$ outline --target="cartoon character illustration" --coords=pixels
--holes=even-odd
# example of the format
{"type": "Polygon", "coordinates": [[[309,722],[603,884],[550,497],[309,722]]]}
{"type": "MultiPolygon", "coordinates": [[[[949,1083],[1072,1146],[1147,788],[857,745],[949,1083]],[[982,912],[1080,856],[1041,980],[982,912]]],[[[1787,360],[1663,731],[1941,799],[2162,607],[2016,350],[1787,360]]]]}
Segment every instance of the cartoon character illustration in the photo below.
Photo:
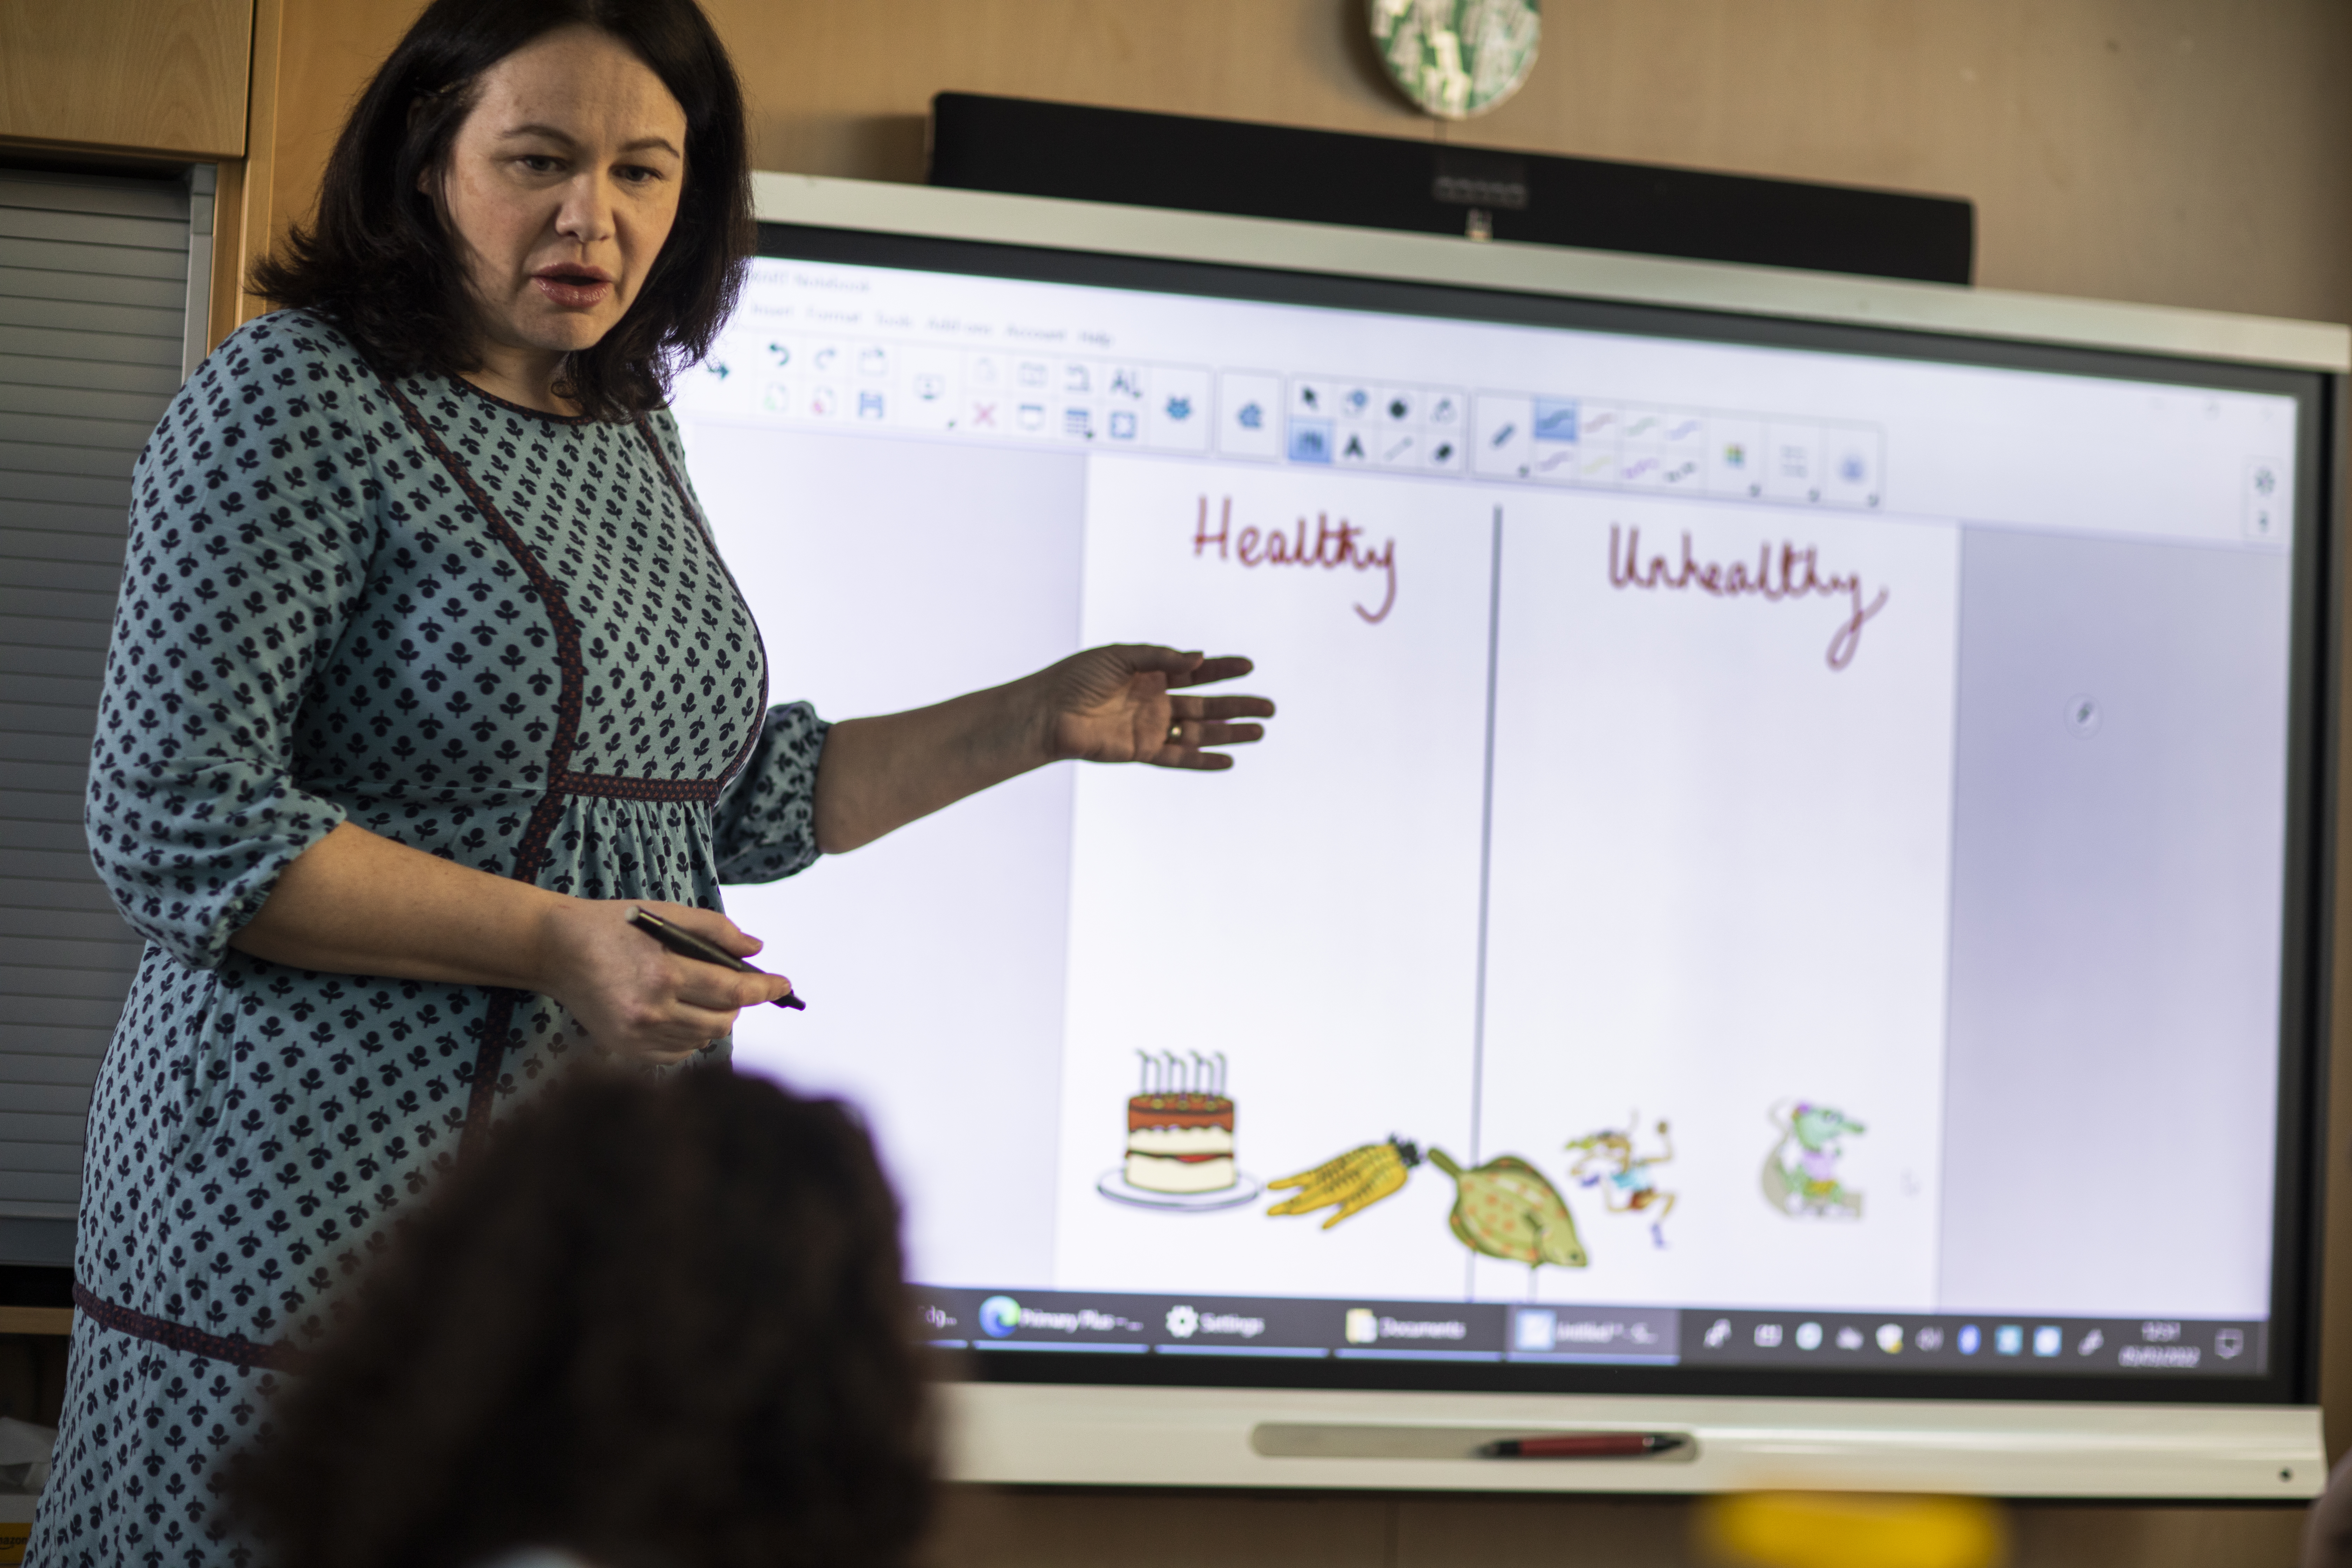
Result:
{"type": "Polygon", "coordinates": [[[1622,1130],[1602,1129],[1567,1143],[1566,1150],[1578,1156],[1569,1169],[1569,1176],[1583,1187],[1600,1187],[1604,1206],[1612,1214],[1642,1213],[1654,1209],[1649,1226],[1655,1247],[1665,1247],[1662,1226],[1676,1204],[1676,1194],[1660,1189],[1652,1167],[1670,1163],[1675,1156],[1667,1121],[1662,1119],[1654,1126],[1663,1148],[1656,1153],[1637,1156],[1634,1143],[1639,1120],[1637,1112],[1629,1116],[1622,1130]]]}
{"type": "MultiPolygon", "coordinates": [[[[1441,1149],[1431,1148],[1426,1159],[1455,1181],[1456,1195],[1448,1226],[1462,1244],[1484,1255],[1538,1267],[1584,1268],[1590,1263],[1566,1201],[1538,1169],[1516,1156],[1505,1155],[1466,1170],[1441,1149]]],[[[1269,1208],[1269,1215],[1302,1215],[1328,1206],[1335,1209],[1320,1228],[1327,1229],[1402,1190],[1423,1155],[1412,1142],[1393,1135],[1388,1142],[1360,1146],[1306,1171],[1269,1183],[1269,1189],[1298,1189],[1297,1194],[1269,1208]]]]}
{"type": "Polygon", "coordinates": [[[1761,1173],[1762,1193],[1771,1207],[1792,1217],[1861,1218],[1864,1195],[1838,1180],[1837,1163],[1843,1153],[1842,1137],[1866,1132],[1864,1125],[1834,1108],[1798,1101],[1775,1107],[1770,1119],[1783,1133],[1766,1158],[1761,1173]]]}

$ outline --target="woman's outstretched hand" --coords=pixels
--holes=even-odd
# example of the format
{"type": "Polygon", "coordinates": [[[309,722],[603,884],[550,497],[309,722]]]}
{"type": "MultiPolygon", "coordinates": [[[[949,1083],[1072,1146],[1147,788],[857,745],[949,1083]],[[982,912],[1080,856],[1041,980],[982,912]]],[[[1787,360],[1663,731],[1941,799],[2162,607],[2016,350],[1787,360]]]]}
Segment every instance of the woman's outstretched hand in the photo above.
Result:
{"type": "Polygon", "coordinates": [[[1206,771],[1229,769],[1234,760],[1217,748],[1259,741],[1275,705],[1262,697],[1178,695],[1182,689],[1245,676],[1252,661],[1146,645],[1119,645],[1089,649],[1007,684],[903,713],[848,721],[833,725],[821,755],[813,805],[818,846],[826,854],[848,851],[959,800],[1045,764],[1063,760],[1147,763],[1206,771]]]}
{"type": "Polygon", "coordinates": [[[1274,716],[1274,702],[1261,697],[1177,695],[1179,690],[1242,678],[1255,668],[1249,658],[1234,656],[1214,658],[1150,645],[1112,645],[1073,655],[1032,677],[1045,719],[1046,753],[1052,760],[1134,763],[1214,771],[1232,767],[1234,759],[1214,748],[1255,742],[1265,733],[1258,721],[1274,716]]]}

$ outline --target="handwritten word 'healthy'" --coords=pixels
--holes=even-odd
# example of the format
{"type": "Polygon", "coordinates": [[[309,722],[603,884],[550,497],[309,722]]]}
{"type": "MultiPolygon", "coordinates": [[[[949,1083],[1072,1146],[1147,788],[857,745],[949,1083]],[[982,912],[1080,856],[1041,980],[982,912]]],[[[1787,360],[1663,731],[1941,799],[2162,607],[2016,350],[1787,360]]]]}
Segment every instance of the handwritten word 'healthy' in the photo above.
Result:
{"type": "Polygon", "coordinates": [[[1817,547],[1783,542],[1776,554],[1771,542],[1761,544],[1753,571],[1745,561],[1700,563],[1695,556],[1690,532],[1683,533],[1679,564],[1670,564],[1665,554],[1654,555],[1643,565],[1638,527],[1623,530],[1612,523],[1610,537],[1610,577],[1612,587],[1698,591],[1723,597],[1757,596],[1771,602],[1815,596],[1847,596],[1850,612],[1827,646],[1827,663],[1832,670],[1844,670],[1853,658],[1864,626],[1885,605],[1890,591],[1883,586],[1868,602],[1860,574],[1822,575],[1817,564],[1817,547]]]}
{"type": "Polygon", "coordinates": [[[1295,538],[1280,530],[1244,526],[1236,535],[1232,527],[1233,500],[1224,498],[1215,531],[1209,530],[1209,500],[1204,494],[1200,500],[1193,549],[1197,558],[1214,546],[1217,560],[1234,560],[1245,567],[1279,566],[1384,572],[1386,591],[1377,612],[1359,605],[1352,606],[1363,620],[1377,625],[1385,619],[1394,605],[1397,591],[1396,542],[1392,537],[1374,551],[1363,543],[1364,531],[1342,518],[1335,526],[1325,513],[1318,513],[1310,546],[1308,521],[1302,515],[1297,521],[1295,538]]]}

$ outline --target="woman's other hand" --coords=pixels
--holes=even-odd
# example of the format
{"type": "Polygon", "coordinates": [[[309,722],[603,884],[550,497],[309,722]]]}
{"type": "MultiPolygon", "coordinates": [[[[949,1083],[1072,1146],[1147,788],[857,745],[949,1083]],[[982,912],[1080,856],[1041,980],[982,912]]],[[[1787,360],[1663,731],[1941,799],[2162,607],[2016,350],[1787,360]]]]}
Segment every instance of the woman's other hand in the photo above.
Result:
{"type": "Polygon", "coordinates": [[[1235,679],[1252,670],[1251,660],[1145,645],[1118,645],[1087,650],[1008,684],[904,713],[848,721],[832,726],[820,759],[814,802],[817,845],[827,854],[853,849],[948,805],[1047,763],[1066,760],[1148,763],[1212,772],[1232,767],[1232,757],[1211,749],[1255,742],[1275,705],[1260,697],[1177,695],[1183,689],[1235,679]]]}
{"type": "Polygon", "coordinates": [[[1249,658],[1234,656],[1214,658],[1150,645],[1117,645],[1089,649],[1061,661],[1032,677],[1044,714],[1047,757],[1108,763],[1137,762],[1213,771],[1232,767],[1234,759],[1213,748],[1255,742],[1265,733],[1262,724],[1245,721],[1273,717],[1275,705],[1261,697],[1176,695],[1179,690],[1242,678],[1255,668],[1249,658]]]}
{"type": "Polygon", "coordinates": [[[565,900],[547,910],[542,942],[543,990],[564,1006],[597,1047],[617,1056],[661,1064],[680,1062],[732,1030],[739,1010],[779,999],[791,991],[790,982],[780,975],[744,973],[675,953],[627,921],[631,909],[644,909],[746,960],[763,945],[716,911],[656,901],[565,900]]]}
{"type": "Polygon", "coordinates": [[[631,908],[642,907],[745,959],[762,946],[716,911],[662,902],[582,900],[455,864],[343,822],[287,866],[262,908],[232,940],[232,945],[259,959],[316,972],[389,976],[530,991],[552,996],[572,1013],[599,1047],[630,1058],[667,1063],[683,1059],[730,1031],[738,1010],[782,996],[791,986],[781,975],[747,974],[675,954],[626,921],[631,908]]]}

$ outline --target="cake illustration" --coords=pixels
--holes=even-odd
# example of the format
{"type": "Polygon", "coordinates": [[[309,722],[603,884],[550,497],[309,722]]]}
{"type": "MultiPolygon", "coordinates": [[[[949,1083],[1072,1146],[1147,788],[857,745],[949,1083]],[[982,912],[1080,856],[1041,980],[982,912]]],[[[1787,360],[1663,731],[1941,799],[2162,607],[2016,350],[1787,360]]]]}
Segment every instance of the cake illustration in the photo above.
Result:
{"type": "Polygon", "coordinates": [[[1235,1116],[1234,1101],[1223,1093],[1225,1060],[1221,1054],[1209,1060],[1197,1056],[1172,1073],[1167,1058],[1156,1064],[1146,1058],[1146,1089],[1128,1100],[1125,1173],[1129,1184],[1150,1193],[1187,1194],[1223,1190],[1235,1185],[1235,1116]],[[1149,1087],[1154,1077],[1164,1082],[1180,1079],[1184,1086],[1160,1089],[1149,1087]]]}
{"type": "Polygon", "coordinates": [[[1258,1187],[1236,1164],[1236,1106],[1226,1091],[1226,1061],[1223,1054],[1138,1054],[1142,1067],[1139,1091],[1126,1101],[1126,1140],[1122,1165],[1106,1173],[1101,1185],[1105,1196],[1152,1207],[1221,1207],[1249,1200],[1258,1187]]]}

